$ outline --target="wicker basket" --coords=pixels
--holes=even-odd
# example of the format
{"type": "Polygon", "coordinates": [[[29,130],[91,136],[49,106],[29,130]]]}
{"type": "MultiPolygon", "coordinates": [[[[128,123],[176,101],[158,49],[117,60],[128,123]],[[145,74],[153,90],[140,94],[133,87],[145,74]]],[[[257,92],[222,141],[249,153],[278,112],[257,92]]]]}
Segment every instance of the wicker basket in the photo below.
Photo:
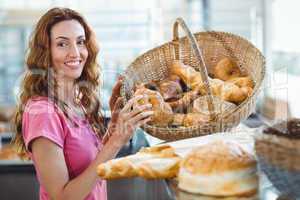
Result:
{"type": "Polygon", "coordinates": [[[211,74],[213,68],[219,60],[225,57],[229,57],[237,63],[243,73],[249,74],[255,82],[255,86],[252,95],[240,104],[234,109],[220,115],[214,116],[214,108],[212,102],[212,98],[208,95],[207,99],[211,116],[213,120],[208,123],[190,127],[180,127],[176,128],[166,127],[159,127],[150,125],[146,125],[142,128],[148,133],[155,137],[169,141],[199,136],[217,132],[222,132],[227,131],[239,124],[241,120],[246,119],[251,113],[255,106],[256,98],[263,80],[265,72],[265,65],[264,58],[258,49],[253,46],[250,42],[238,36],[229,33],[221,32],[199,32],[192,35],[182,18],[178,18],[174,24],[173,31],[173,41],[164,44],[158,47],[148,51],[134,60],[126,70],[124,74],[125,79],[121,88],[121,95],[125,98],[125,103],[132,97],[135,84],[148,82],[152,80],[162,80],[168,76],[170,66],[173,60],[180,60],[201,72],[201,76],[204,81],[208,94],[211,94],[210,86],[208,84],[208,74],[211,74]],[[178,26],[180,25],[188,37],[179,38],[178,33],[178,26]]]}
{"type": "Polygon", "coordinates": [[[261,170],[265,173],[272,183],[282,194],[291,198],[300,198],[300,141],[291,141],[283,137],[272,135],[264,135],[260,134],[255,137],[255,147],[258,160],[261,170]]]}

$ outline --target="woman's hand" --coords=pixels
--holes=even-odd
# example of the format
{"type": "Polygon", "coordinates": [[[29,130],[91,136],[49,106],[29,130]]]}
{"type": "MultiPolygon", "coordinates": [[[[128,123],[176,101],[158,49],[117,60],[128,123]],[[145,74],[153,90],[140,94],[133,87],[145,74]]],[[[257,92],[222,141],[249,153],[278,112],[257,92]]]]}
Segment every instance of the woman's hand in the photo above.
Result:
{"type": "Polygon", "coordinates": [[[143,95],[138,95],[129,100],[125,106],[121,108],[122,103],[122,99],[120,96],[115,103],[113,111],[111,120],[108,126],[108,129],[106,135],[103,140],[103,144],[110,140],[120,148],[127,143],[134,133],[135,129],[151,120],[151,116],[153,115],[153,111],[151,110],[152,106],[151,104],[147,104],[139,106],[137,106],[135,110],[132,109],[133,105],[139,100],[143,98],[143,95]]]}
{"type": "Polygon", "coordinates": [[[112,94],[109,100],[109,103],[111,114],[114,108],[114,106],[117,100],[120,96],[120,90],[124,77],[120,75],[117,80],[117,81],[114,86],[112,90],[112,94]]]}

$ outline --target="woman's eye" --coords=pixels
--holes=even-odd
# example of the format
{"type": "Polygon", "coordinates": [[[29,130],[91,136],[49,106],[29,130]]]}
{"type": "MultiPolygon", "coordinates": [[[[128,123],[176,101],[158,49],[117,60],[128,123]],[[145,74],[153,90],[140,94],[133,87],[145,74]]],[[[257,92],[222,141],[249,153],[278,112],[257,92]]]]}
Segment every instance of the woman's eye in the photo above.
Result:
{"type": "Polygon", "coordinates": [[[57,46],[62,47],[66,47],[67,45],[67,43],[63,42],[59,43],[58,42],[57,46]]]}
{"type": "Polygon", "coordinates": [[[79,45],[85,45],[85,40],[81,40],[76,43],[79,45]]]}

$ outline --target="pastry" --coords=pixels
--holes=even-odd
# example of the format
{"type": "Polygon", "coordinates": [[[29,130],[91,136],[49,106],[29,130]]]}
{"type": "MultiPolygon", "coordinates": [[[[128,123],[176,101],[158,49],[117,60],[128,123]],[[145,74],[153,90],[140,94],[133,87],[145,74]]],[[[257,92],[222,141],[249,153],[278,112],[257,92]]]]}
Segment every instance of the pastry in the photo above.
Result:
{"type": "Polygon", "coordinates": [[[164,100],[164,101],[168,102],[169,101],[175,101],[179,99],[183,95],[181,95],[183,91],[180,83],[180,79],[179,77],[175,75],[171,75],[164,80],[157,83],[158,87],[158,89],[164,100]]]}
{"type": "Polygon", "coordinates": [[[152,109],[154,112],[150,124],[154,124],[158,126],[168,126],[173,120],[173,113],[172,109],[169,104],[164,101],[163,98],[159,92],[148,89],[142,84],[138,86],[134,94],[135,95],[144,95],[144,98],[139,101],[133,105],[133,109],[137,109],[138,106],[150,103],[151,105],[152,103],[152,109]]]}
{"type": "Polygon", "coordinates": [[[186,65],[180,61],[179,60],[175,60],[172,65],[170,71],[170,73],[176,75],[180,77],[183,81],[189,88],[194,89],[200,85],[204,84],[203,83],[200,72],[197,72],[193,67],[186,65]]]}
{"type": "Polygon", "coordinates": [[[200,96],[199,90],[192,90],[183,94],[183,97],[176,101],[170,102],[167,103],[171,106],[171,107],[174,113],[184,113],[186,112],[189,105],[191,105],[194,100],[200,96]]]}
{"type": "MultiPolygon", "coordinates": [[[[209,79],[209,81],[212,91],[212,95],[217,96],[223,100],[237,104],[238,104],[244,101],[247,97],[251,95],[253,91],[252,88],[248,87],[243,87],[241,88],[235,84],[230,82],[226,82],[219,79],[209,79]]],[[[207,93],[204,89],[204,87],[203,85],[199,87],[199,92],[200,90],[201,95],[207,95],[207,93]]]]}
{"type": "Polygon", "coordinates": [[[245,76],[247,77],[237,77],[231,78],[228,80],[226,81],[229,82],[234,83],[236,85],[240,87],[249,87],[253,89],[254,87],[254,83],[250,76],[245,76]]]}
{"type": "Polygon", "coordinates": [[[238,77],[239,77],[242,75],[240,70],[237,64],[232,60],[226,57],[225,57],[218,62],[214,68],[214,73],[213,73],[215,78],[222,79],[220,80],[226,81],[233,78],[238,77]]]}

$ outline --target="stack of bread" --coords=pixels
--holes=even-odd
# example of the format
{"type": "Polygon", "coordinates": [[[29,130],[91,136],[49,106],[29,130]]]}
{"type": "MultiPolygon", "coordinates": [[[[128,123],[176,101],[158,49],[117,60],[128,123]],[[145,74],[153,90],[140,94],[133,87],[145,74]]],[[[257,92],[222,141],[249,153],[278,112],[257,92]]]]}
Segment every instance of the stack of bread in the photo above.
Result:
{"type": "Polygon", "coordinates": [[[108,179],[131,177],[139,176],[146,178],[177,178],[178,182],[178,186],[181,190],[193,193],[214,196],[251,196],[257,192],[258,180],[256,173],[256,162],[253,155],[242,148],[239,144],[232,142],[218,140],[193,148],[188,154],[183,157],[177,155],[173,147],[166,145],[144,148],[139,152],[133,155],[109,161],[98,166],[98,174],[101,178],[108,179]]]}
{"type": "MultiPolygon", "coordinates": [[[[178,60],[175,60],[169,68],[169,76],[160,81],[154,81],[147,83],[142,83],[136,86],[135,89],[134,95],[144,94],[146,99],[135,105],[134,109],[138,106],[149,102],[153,105],[154,117],[151,123],[153,125],[164,127],[178,127],[182,126],[185,127],[198,125],[204,122],[209,122],[211,119],[207,103],[207,93],[205,85],[201,77],[201,74],[192,67],[185,64],[178,60]]],[[[213,97],[212,102],[215,108],[214,113],[216,115],[224,113],[229,110],[231,110],[244,101],[253,93],[254,83],[250,76],[243,74],[237,64],[232,60],[226,57],[219,61],[215,67],[211,77],[209,77],[209,83],[213,97]]]]}

